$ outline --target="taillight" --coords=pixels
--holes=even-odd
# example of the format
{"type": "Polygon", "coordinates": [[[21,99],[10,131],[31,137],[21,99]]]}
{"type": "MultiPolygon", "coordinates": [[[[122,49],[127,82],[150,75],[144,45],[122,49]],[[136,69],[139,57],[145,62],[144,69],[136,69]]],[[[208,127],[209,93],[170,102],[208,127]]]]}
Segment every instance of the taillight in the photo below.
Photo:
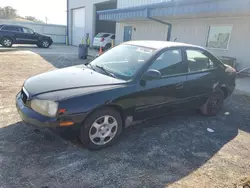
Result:
{"type": "Polygon", "coordinates": [[[104,38],[101,38],[101,42],[105,41],[104,40],[104,38]]]}

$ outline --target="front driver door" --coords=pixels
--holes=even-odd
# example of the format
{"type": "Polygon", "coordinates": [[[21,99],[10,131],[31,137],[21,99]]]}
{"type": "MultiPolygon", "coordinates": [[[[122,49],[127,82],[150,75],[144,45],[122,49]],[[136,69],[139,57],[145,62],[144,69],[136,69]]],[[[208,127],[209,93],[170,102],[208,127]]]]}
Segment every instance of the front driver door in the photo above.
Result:
{"type": "Polygon", "coordinates": [[[19,33],[19,43],[24,44],[37,44],[38,40],[38,38],[34,32],[34,31],[28,28],[22,27],[21,29],[21,33],[19,33]]]}
{"type": "Polygon", "coordinates": [[[157,79],[147,80],[143,80],[142,84],[138,85],[140,92],[137,94],[135,114],[135,120],[143,120],[147,118],[155,116],[159,116],[184,107],[186,96],[187,95],[183,92],[186,86],[186,76],[187,70],[185,64],[183,60],[183,54],[181,49],[170,49],[162,53],[158,57],[149,68],[157,70],[161,72],[161,77],[157,79]]]}

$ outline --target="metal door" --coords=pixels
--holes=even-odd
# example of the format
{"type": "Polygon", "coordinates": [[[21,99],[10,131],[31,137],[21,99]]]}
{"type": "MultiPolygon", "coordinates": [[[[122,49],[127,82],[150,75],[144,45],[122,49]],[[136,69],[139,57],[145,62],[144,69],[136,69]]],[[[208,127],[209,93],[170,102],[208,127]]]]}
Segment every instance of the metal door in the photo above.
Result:
{"type": "Polygon", "coordinates": [[[77,9],[73,9],[72,16],[73,17],[72,20],[73,20],[72,25],[72,45],[77,46],[82,43],[82,40],[85,39],[85,8],[79,8],[77,9]]]}
{"type": "Polygon", "coordinates": [[[129,41],[131,40],[132,36],[132,26],[124,26],[124,36],[123,40],[124,42],[129,41]]]}

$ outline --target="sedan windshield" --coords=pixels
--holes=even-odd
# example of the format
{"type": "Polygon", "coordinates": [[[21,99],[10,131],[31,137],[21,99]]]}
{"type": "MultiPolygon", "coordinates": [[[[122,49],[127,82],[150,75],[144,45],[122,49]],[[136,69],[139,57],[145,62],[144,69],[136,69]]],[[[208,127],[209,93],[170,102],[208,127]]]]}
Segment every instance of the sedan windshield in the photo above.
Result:
{"type": "Polygon", "coordinates": [[[90,67],[95,67],[96,72],[97,71],[101,70],[100,71],[110,76],[116,77],[124,80],[128,80],[132,78],[136,73],[147,61],[152,55],[154,53],[155,49],[148,48],[130,45],[120,45],[108,51],[90,63],[90,67]]]}

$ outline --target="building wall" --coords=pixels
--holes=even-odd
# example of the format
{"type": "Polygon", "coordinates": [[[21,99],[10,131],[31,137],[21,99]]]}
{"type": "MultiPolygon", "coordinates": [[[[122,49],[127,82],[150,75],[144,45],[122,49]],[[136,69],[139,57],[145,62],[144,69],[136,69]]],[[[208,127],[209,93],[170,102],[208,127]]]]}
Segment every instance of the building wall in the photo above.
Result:
{"type": "Polygon", "coordinates": [[[149,21],[145,21],[143,22],[131,22],[121,23],[117,23],[116,28],[116,39],[115,43],[118,44],[122,43],[123,42],[124,26],[131,26],[133,27],[132,34],[132,40],[165,40],[167,39],[167,35],[168,29],[167,25],[160,24],[156,22],[149,21]]]}
{"type": "MultiPolygon", "coordinates": [[[[209,51],[218,56],[226,56],[233,57],[237,58],[237,62],[239,63],[239,69],[250,66],[250,57],[249,48],[247,47],[250,42],[250,19],[249,15],[244,17],[211,18],[195,19],[165,20],[172,23],[171,41],[173,41],[177,38],[177,42],[189,43],[205,47],[207,39],[208,31],[210,25],[232,25],[233,27],[227,50],[217,49],[208,49],[209,51]]],[[[116,44],[123,42],[123,38],[124,26],[133,26],[137,30],[132,32],[132,40],[140,40],[144,39],[149,40],[166,40],[167,34],[167,26],[156,22],[146,21],[148,22],[136,21],[128,23],[129,22],[123,22],[117,23],[116,28],[116,44]]]]}
{"type": "Polygon", "coordinates": [[[68,28],[69,32],[69,42],[71,45],[72,37],[72,15],[73,9],[84,7],[85,7],[85,15],[86,13],[85,20],[86,25],[85,29],[85,33],[89,33],[90,35],[90,37],[92,40],[95,34],[95,29],[96,13],[96,9],[95,4],[104,2],[109,0],[68,0],[69,2],[69,14],[68,12],[69,18],[68,28]]]}
{"type": "Polygon", "coordinates": [[[117,8],[124,8],[136,6],[144,5],[148,4],[157,3],[165,1],[169,1],[167,0],[118,0],[117,3],[117,8]]]}
{"type": "Polygon", "coordinates": [[[55,43],[64,44],[66,43],[66,26],[62,25],[46,24],[40,24],[29,22],[21,22],[8,20],[0,19],[0,24],[4,24],[19,25],[30,28],[31,29],[40,34],[49,35],[55,43]]]}
{"type": "Polygon", "coordinates": [[[210,25],[232,25],[233,27],[230,38],[228,48],[227,50],[217,49],[208,49],[209,51],[218,56],[224,56],[235,57],[240,66],[239,68],[243,68],[249,66],[250,66],[250,55],[248,47],[247,47],[250,42],[250,35],[249,37],[250,29],[250,17],[246,16],[247,17],[241,17],[229,18],[231,17],[224,18],[202,19],[177,20],[172,22],[173,25],[171,37],[172,42],[176,37],[178,42],[183,42],[198,45],[205,47],[207,39],[208,31],[210,25]]]}
{"type": "MultiPolygon", "coordinates": [[[[163,2],[170,2],[172,1],[177,2],[181,2],[194,1],[192,0],[117,0],[117,8],[124,8],[138,6],[149,4],[151,4],[163,2]]],[[[198,1],[205,1],[203,0],[195,0],[198,1]]]]}

